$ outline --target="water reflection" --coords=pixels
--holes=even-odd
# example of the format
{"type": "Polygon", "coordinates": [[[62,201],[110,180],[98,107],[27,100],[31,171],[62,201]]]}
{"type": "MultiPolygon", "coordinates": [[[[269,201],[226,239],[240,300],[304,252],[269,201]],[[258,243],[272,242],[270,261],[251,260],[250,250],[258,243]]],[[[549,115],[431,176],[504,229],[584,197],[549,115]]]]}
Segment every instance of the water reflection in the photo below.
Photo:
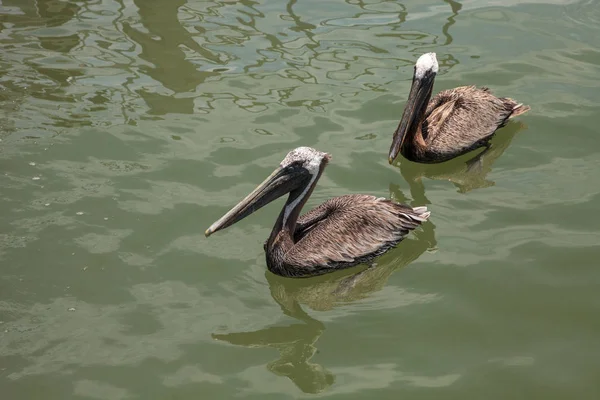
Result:
{"type": "Polygon", "coordinates": [[[269,284],[271,295],[281,308],[284,314],[301,322],[285,326],[270,327],[254,331],[211,335],[215,339],[246,347],[271,347],[279,350],[279,358],[267,364],[268,370],[279,376],[286,376],[301,390],[306,393],[317,393],[326,389],[334,383],[336,377],[322,365],[310,362],[312,357],[317,353],[316,343],[326,328],[323,323],[307,314],[301,306],[303,304],[316,311],[324,311],[369,297],[384,287],[392,273],[414,261],[427,250],[436,246],[433,223],[428,222],[412,233],[417,238],[404,240],[397,248],[377,259],[378,263],[368,267],[364,266],[319,277],[304,279],[289,279],[267,272],[266,277],[269,284]]]}
{"type": "MultiPolygon", "coordinates": [[[[3,53],[5,62],[0,75],[0,109],[7,112],[0,117],[0,136],[7,136],[19,127],[23,131],[29,131],[22,137],[38,139],[49,124],[62,129],[70,124],[64,121],[66,112],[54,112],[58,107],[73,108],[74,96],[66,94],[64,89],[68,84],[68,79],[74,76],[80,76],[81,72],[76,71],[67,54],[80,44],[79,34],[69,32],[65,27],[81,13],[81,5],[56,0],[20,1],[9,0],[2,2],[0,13],[0,30],[3,34],[3,53]],[[39,120],[30,123],[30,117],[14,117],[18,113],[25,113],[33,108],[36,117],[54,114],[52,123],[45,123],[39,120]],[[41,102],[47,102],[52,105],[43,110],[36,108],[41,102]],[[37,51],[38,47],[48,52],[37,51]]],[[[80,125],[87,125],[80,120],[80,125]]]]}
{"type": "MultiPolygon", "coordinates": [[[[161,0],[145,1],[135,0],[135,4],[139,9],[140,20],[147,32],[136,29],[127,23],[123,23],[123,32],[142,47],[139,57],[151,63],[152,67],[145,65],[140,67],[141,71],[160,82],[163,86],[176,94],[193,91],[210,76],[219,75],[215,72],[199,70],[195,64],[188,60],[184,49],[187,48],[201,57],[214,63],[219,63],[219,57],[196,43],[190,34],[181,23],[178,17],[178,9],[186,4],[186,0],[165,1],[161,0]]],[[[150,109],[148,113],[163,115],[169,113],[193,113],[194,107],[194,97],[174,98],[171,93],[159,93],[147,90],[139,90],[139,94],[146,102],[150,109]]]]}
{"type": "Polygon", "coordinates": [[[445,163],[437,164],[430,164],[416,163],[402,158],[399,164],[400,172],[409,185],[413,199],[426,202],[422,204],[431,204],[426,198],[424,193],[425,189],[422,182],[423,177],[436,180],[448,180],[457,188],[458,193],[466,193],[475,189],[494,186],[495,182],[487,179],[487,175],[492,171],[492,166],[508,147],[516,134],[527,127],[523,122],[512,122],[499,131],[491,142],[491,147],[483,151],[478,151],[475,155],[471,153],[445,163]]]}
{"type": "Polygon", "coordinates": [[[19,27],[41,25],[49,27],[56,27],[64,24],[77,15],[81,7],[77,4],[73,2],[66,2],[59,0],[4,0],[2,3],[4,9],[8,10],[11,9],[20,11],[13,14],[2,12],[0,16],[0,22],[9,22],[19,27]]]}
{"type": "Polygon", "coordinates": [[[448,22],[442,27],[442,31],[447,40],[443,44],[444,46],[448,45],[452,43],[453,39],[449,32],[450,27],[455,24],[455,19],[458,15],[458,12],[462,9],[462,5],[456,1],[450,0],[444,0],[451,8],[453,14],[447,19],[448,22]]]}
{"type": "Polygon", "coordinates": [[[321,365],[309,362],[317,351],[315,344],[325,329],[324,324],[308,315],[294,299],[288,298],[279,299],[273,292],[273,286],[271,286],[273,297],[280,305],[285,314],[304,323],[280,327],[271,327],[251,332],[244,332],[224,334],[212,334],[213,338],[246,347],[271,347],[277,349],[280,354],[280,358],[267,364],[268,370],[279,376],[286,376],[295,383],[297,387],[306,393],[318,393],[330,386],[334,381],[334,375],[321,365]]]}

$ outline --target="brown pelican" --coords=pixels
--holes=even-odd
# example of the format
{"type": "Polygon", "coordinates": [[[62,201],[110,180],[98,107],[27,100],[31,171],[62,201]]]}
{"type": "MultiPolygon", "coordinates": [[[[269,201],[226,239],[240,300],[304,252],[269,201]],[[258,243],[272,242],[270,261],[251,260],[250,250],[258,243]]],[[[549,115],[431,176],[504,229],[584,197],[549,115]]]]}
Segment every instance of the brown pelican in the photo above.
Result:
{"type": "Polygon", "coordinates": [[[367,262],[384,253],[401,241],[411,231],[428,218],[430,214],[425,207],[411,207],[373,196],[356,194],[332,198],[300,217],[300,212],[313,190],[331,156],[309,147],[300,147],[289,152],[276,170],[250,194],[206,230],[204,235],[208,236],[237,222],[288,192],[289,196],[264,247],[268,269],[278,275],[292,277],[305,277],[319,275],[367,262]]]}
{"type": "Polygon", "coordinates": [[[436,163],[446,161],[481,147],[489,148],[489,141],[496,130],[504,126],[510,118],[520,115],[528,111],[531,107],[516,102],[512,99],[495,97],[487,87],[464,86],[440,92],[430,101],[435,77],[438,71],[438,64],[435,53],[426,53],[421,56],[415,65],[411,90],[400,122],[394,134],[388,158],[390,165],[400,152],[411,161],[425,163],[436,163]]]}

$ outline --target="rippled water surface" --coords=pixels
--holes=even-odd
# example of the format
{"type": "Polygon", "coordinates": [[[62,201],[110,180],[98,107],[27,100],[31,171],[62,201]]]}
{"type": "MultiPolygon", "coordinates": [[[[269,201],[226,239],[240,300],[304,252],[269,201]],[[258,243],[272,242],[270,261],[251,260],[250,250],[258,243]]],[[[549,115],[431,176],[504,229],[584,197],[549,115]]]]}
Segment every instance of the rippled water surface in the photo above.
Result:
{"type": "Polygon", "coordinates": [[[600,399],[600,266],[600,179],[600,3],[591,0],[463,1],[259,0],[255,1],[133,0],[2,0],[0,9],[0,392],[5,399],[192,399],[325,397],[351,399],[513,398],[600,399]],[[207,240],[202,232],[269,173],[290,149],[304,144],[332,153],[333,159],[307,205],[311,207],[335,195],[365,192],[431,208],[432,219],[366,271],[362,267],[318,278],[290,280],[267,273],[262,246],[279,211],[281,200],[207,240]],[[500,131],[480,171],[466,171],[464,158],[430,168],[403,160],[390,167],[386,154],[409,89],[414,60],[425,51],[436,51],[441,66],[434,91],[465,84],[489,85],[496,93],[530,105],[532,110],[500,131]]]}

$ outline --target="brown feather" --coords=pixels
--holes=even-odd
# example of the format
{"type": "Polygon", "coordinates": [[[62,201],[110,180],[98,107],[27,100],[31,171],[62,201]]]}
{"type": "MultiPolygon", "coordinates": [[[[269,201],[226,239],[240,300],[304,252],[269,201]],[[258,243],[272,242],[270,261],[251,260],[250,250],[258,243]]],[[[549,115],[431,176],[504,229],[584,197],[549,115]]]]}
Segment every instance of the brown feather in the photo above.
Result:
{"type": "Polygon", "coordinates": [[[510,118],[527,112],[531,107],[520,104],[509,98],[497,98],[487,87],[463,86],[441,92],[431,99],[428,105],[419,128],[412,140],[412,146],[405,146],[402,150],[403,155],[412,161],[430,163],[446,161],[488,144],[496,130],[504,126],[510,118]]]}
{"type": "Polygon", "coordinates": [[[417,227],[428,218],[430,213],[423,207],[413,208],[370,195],[346,195],[331,199],[305,214],[298,219],[296,231],[292,234],[284,229],[279,232],[271,248],[267,248],[267,264],[270,270],[278,275],[300,277],[319,275],[338,269],[350,267],[370,260],[387,251],[401,241],[409,232],[417,227]]]}
{"type": "Polygon", "coordinates": [[[426,207],[411,207],[368,195],[348,195],[332,198],[300,217],[300,213],[316,185],[330,159],[331,155],[303,145],[289,152],[274,172],[252,192],[206,230],[206,236],[232,225],[274,200],[287,193],[288,198],[276,221],[269,237],[264,245],[267,266],[270,271],[278,275],[292,277],[305,277],[318,275],[366,262],[390,249],[430,216],[426,207]]]}

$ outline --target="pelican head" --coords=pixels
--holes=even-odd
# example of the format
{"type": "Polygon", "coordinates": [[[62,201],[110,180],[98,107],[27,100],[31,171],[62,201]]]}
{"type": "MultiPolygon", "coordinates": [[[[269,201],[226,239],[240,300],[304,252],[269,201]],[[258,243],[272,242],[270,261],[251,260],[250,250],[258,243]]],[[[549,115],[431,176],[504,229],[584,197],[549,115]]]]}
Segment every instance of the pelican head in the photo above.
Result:
{"type": "Polygon", "coordinates": [[[394,134],[388,160],[390,164],[393,162],[402,148],[407,134],[413,134],[421,121],[420,119],[427,107],[431,94],[435,77],[438,71],[438,64],[435,53],[432,52],[421,55],[415,65],[412,83],[410,93],[400,122],[394,134]]]}
{"type": "Polygon", "coordinates": [[[310,188],[318,177],[331,157],[329,154],[307,147],[298,147],[288,153],[277,168],[255,189],[222,217],[211,225],[205,232],[205,236],[209,236],[215,232],[228,227],[232,225],[285,194],[290,192],[290,197],[286,205],[284,216],[284,221],[290,213],[307,195],[310,188]]]}

